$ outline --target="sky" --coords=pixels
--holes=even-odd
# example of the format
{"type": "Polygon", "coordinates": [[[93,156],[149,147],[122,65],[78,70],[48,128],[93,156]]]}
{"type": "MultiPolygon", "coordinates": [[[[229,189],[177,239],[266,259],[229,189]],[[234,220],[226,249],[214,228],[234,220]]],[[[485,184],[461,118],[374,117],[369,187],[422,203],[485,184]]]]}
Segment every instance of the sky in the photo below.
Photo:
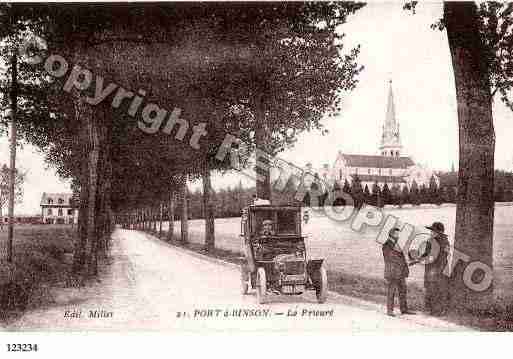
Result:
{"type": "MultiPolygon", "coordinates": [[[[338,152],[358,154],[377,154],[382,125],[385,118],[389,80],[392,80],[396,111],[396,115],[400,123],[403,154],[411,156],[415,162],[425,165],[436,170],[449,170],[452,164],[458,167],[458,146],[456,100],[451,60],[445,32],[430,29],[430,25],[442,16],[442,3],[420,3],[415,14],[402,10],[402,2],[371,3],[353,15],[341,29],[346,35],[345,42],[347,49],[360,43],[361,51],[358,62],[365,67],[359,78],[359,83],[355,91],[343,94],[343,103],[340,115],[322,122],[329,133],[324,136],[318,132],[302,133],[294,147],[278,156],[301,167],[310,161],[317,168],[326,163],[332,165],[338,152]]],[[[29,144],[18,152],[18,165],[24,170],[28,171],[23,202],[17,206],[16,213],[39,213],[39,203],[42,192],[69,191],[69,183],[59,180],[52,169],[47,169],[42,156],[29,144]]],[[[513,147],[509,144],[513,135],[513,113],[499,101],[494,104],[494,122],[496,134],[495,167],[513,171],[513,147]]],[[[241,180],[245,186],[253,184],[239,174],[215,175],[213,179],[214,188],[233,186],[241,180]]],[[[0,163],[8,163],[8,149],[7,138],[0,138],[0,163]]],[[[192,184],[191,188],[197,188],[199,184],[192,184]]]]}

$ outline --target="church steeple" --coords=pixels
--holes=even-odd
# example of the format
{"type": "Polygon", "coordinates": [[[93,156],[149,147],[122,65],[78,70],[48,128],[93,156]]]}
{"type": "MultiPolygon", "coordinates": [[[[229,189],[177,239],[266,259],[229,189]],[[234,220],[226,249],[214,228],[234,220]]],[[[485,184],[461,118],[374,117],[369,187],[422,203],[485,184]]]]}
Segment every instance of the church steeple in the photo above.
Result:
{"type": "Polygon", "coordinates": [[[389,86],[388,99],[385,122],[383,126],[383,131],[381,141],[379,148],[381,155],[386,156],[390,156],[397,157],[401,156],[402,145],[401,145],[399,124],[396,118],[395,111],[395,107],[393,95],[392,84],[392,80],[389,80],[389,86]]]}

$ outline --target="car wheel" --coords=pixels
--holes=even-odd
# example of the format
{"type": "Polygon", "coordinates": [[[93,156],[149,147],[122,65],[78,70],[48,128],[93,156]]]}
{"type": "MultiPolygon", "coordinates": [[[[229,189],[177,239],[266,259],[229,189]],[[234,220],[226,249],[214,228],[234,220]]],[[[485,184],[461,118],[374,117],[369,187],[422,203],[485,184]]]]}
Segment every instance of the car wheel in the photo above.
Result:
{"type": "Polygon", "coordinates": [[[326,302],[328,291],[328,287],[327,274],[326,270],[324,266],[319,267],[319,282],[316,287],[316,295],[318,303],[322,303],[326,302]]]}
{"type": "Polygon", "coordinates": [[[244,264],[242,265],[241,266],[241,293],[244,295],[248,294],[249,271],[244,264]]]}
{"type": "Polygon", "coordinates": [[[257,295],[257,299],[259,304],[264,304],[266,299],[267,286],[266,277],[266,273],[264,269],[265,268],[259,267],[257,273],[257,284],[256,282],[257,287],[256,289],[257,295]]]}

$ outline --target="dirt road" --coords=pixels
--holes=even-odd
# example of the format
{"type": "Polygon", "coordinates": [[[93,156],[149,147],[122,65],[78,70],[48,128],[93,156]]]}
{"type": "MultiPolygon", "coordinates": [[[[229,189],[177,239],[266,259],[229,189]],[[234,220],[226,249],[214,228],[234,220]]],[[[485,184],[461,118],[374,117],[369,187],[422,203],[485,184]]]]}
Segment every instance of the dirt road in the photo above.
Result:
{"type": "Polygon", "coordinates": [[[270,304],[258,305],[254,294],[244,296],[240,294],[239,273],[237,269],[195,257],[141,232],[117,229],[113,235],[112,262],[102,268],[100,279],[95,285],[79,289],[62,289],[55,292],[55,306],[28,312],[8,329],[13,330],[75,331],[92,330],[126,331],[139,330],[195,330],[250,331],[254,330],[271,331],[309,330],[376,331],[382,332],[401,331],[461,330],[461,328],[438,321],[422,323],[399,317],[389,318],[380,311],[366,309],[352,305],[343,297],[331,293],[326,304],[317,304],[313,293],[295,297],[272,296],[270,304]]]}

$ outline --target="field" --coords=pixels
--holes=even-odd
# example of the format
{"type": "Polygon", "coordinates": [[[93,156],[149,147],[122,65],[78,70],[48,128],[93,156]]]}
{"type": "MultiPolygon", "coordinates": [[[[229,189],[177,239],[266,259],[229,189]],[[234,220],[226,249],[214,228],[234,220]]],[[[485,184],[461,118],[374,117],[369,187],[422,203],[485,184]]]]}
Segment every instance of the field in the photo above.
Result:
{"type": "Polygon", "coordinates": [[[71,262],[71,254],[73,247],[73,232],[70,225],[20,225],[14,227],[14,259],[13,263],[6,262],[7,229],[0,231],[0,321],[8,321],[15,318],[27,308],[39,307],[53,302],[48,289],[53,286],[64,286],[67,281],[71,262]],[[15,290],[16,295],[6,296],[7,292],[15,290]]]}
{"type": "MultiPolygon", "coordinates": [[[[371,281],[383,278],[383,262],[380,244],[376,243],[377,230],[369,227],[361,233],[353,231],[348,222],[340,223],[334,221],[323,215],[313,215],[306,229],[309,234],[307,242],[307,248],[312,258],[326,258],[329,270],[355,277],[367,278],[371,281]]],[[[494,232],[494,258],[495,294],[498,299],[509,301],[513,298],[513,204],[505,205],[501,204],[496,206],[494,232]]],[[[437,207],[390,209],[386,209],[385,212],[396,216],[403,222],[414,225],[420,231],[424,225],[428,225],[435,221],[443,222],[452,243],[455,225],[455,206],[450,206],[437,207]]],[[[222,218],[216,220],[216,247],[236,252],[240,252],[241,247],[239,235],[240,231],[240,218],[222,218]]],[[[192,220],[190,224],[190,242],[203,243],[204,220],[192,220]]],[[[423,279],[423,266],[412,266],[409,282],[418,284],[421,288],[423,279]]],[[[178,221],[175,225],[175,235],[179,235],[180,227],[178,221]]]]}

